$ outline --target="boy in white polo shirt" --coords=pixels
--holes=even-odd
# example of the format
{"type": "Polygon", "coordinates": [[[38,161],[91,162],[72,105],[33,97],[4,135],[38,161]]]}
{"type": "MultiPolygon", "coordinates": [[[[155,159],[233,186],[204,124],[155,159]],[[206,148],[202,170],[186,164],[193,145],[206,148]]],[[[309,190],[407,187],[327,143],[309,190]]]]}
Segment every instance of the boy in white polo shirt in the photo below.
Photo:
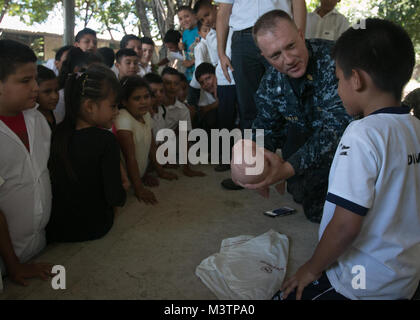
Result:
{"type": "Polygon", "coordinates": [[[36,58],[32,50],[27,46],[11,40],[0,40],[0,200],[0,264],[1,274],[8,274],[11,280],[24,285],[28,285],[26,279],[36,277],[46,278],[51,275],[52,264],[27,264],[27,262],[40,252],[46,246],[45,227],[49,219],[52,200],[49,173],[47,166],[49,155],[51,130],[45,118],[34,108],[38,92],[36,58]]]}
{"type": "MultiPolygon", "coordinates": [[[[216,69],[217,86],[218,108],[218,123],[219,129],[226,129],[230,131],[235,127],[236,114],[238,101],[235,82],[233,79],[232,69],[227,70],[231,81],[228,81],[224,74],[219,61],[216,29],[217,17],[217,7],[207,0],[200,0],[195,3],[194,10],[198,19],[202,24],[211,28],[206,38],[206,42],[208,49],[211,62],[216,69]]],[[[233,29],[230,29],[227,38],[227,43],[225,53],[230,60],[231,54],[231,42],[233,33],[233,29]]],[[[225,171],[230,169],[230,163],[221,163],[215,167],[215,171],[225,171]]],[[[227,186],[228,189],[235,188],[234,184],[233,186],[227,186]]],[[[222,155],[219,154],[220,160],[222,160],[222,155]]],[[[226,187],[222,182],[222,186],[226,187]]]]}
{"type": "Polygon", "coordinates": [[[351,26],[345,16],[338,12],[335,8],[337,4],[341,0],[321,0],[321,5],[313,12],[307,14],[307,18],[305,38],[309,39],[318,38],[328,40],[336,41],[344,31],[345,31],[351,26]]]}
{"type": "Polygon", "coordinates": [[[408,113],[410,109],[401,105],[402,90],[411,77],[415,61],[415,55],[413,45],[407,33],[400,27],[389,21],[377,19],[366,19],[366,29],[349,29],[339,38],[333,51],[336,62],[336,74],[339,80],[338,92],[348,113],[364,117],[350,124],[343,135],[331,166],[328,191],[319,232],[320,240],[311,259],[302,266],[293,277],[283,284],[283,298],[294,297],[293,290],[297,288],[296,299],[412,299],[420,279],[420,147],[420,120],[408,113]]]}
{"type": "MultiPolygon", "coordinates": [[[[192,131],[190,112],[186,105],[178,100],[179,89],[181,79],[180,74],[176,69],[167,66],[162,72],[163,85],[165,93],[164,102],[166,113],[165,118],[166,128],[178,132],[180,121],[184,121],[187,125],[187,132],[192,131]]],[[[206,176],[203,172],[191,169],[189,162],[182,166],[184,175],[189,177],[202,176],[206,176]]]]}

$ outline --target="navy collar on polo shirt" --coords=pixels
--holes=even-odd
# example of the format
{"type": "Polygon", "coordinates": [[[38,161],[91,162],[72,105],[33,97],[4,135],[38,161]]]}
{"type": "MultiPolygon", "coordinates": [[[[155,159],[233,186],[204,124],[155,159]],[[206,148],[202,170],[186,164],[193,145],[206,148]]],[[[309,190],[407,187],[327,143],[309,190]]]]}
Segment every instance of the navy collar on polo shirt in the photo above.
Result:
{"type": "Polygon", "coordinates": [[[410,108],[404,105],[403,106],[395,107],[388,107],[380,109],[375,111],[368,115],[381,114],[379,113],[397,114],[407,114],[410,112],[410,108]]]}

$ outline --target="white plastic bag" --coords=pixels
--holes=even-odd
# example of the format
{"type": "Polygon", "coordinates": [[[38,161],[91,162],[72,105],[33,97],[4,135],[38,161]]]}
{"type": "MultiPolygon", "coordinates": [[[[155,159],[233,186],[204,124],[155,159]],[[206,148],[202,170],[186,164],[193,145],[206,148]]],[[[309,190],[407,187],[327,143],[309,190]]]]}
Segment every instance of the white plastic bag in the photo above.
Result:
{"type": "Polygon", "coordinates": [[[280,288],[285,276],[287,263],[289,242],[287,237],[272,230],[256,237],[248,236],[240,236],[223,240],[220,252],[213,255],[203,260],[196,269],[196,274],[203,282],[219,299],[250,300],[262,300],[271,299],[280,288]]]}

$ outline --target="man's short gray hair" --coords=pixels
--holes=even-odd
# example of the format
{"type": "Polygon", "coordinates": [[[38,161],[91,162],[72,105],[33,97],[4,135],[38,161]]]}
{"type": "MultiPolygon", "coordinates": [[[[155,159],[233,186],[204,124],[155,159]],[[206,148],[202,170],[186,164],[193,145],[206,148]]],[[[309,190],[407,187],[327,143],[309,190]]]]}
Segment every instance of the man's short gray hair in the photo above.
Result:
{"type": "Polygon", "coordinates": [[[259,18],[255,24],[253,28],[253,37],[256,44],[258,45],[257,38],[258,33],[270,31],[274,29],[278,20],[285,20],[289,22],[297,29],[297,27],[295,23],[288,13],[282,10],[273,10],[266,13],[259,18]]]}

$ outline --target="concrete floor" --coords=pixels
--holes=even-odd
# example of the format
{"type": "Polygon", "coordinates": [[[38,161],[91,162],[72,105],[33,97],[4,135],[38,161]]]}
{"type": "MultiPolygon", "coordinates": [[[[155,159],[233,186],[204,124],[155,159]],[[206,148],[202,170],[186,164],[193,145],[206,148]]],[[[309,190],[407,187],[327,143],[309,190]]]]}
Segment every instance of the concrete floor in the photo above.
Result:
{"type": "Polygon", "coordinates": [[[255,192],[250,190],[226,191],[220,185],[220,181],[230,175],[230,171],[222,173],[216,173],[211,165],[197,167],[208,175],[203,178],[186,178],[178,169],[179,181],[161,181],[161,185],[153,190],[159,202],[157,206],[148,206],[140,202],[130,193],[125,207],[121,209],[110,232],[103,239],[81,243],[55,244],[47,247],[35,261],[64,265],[66,272],[66,290],[53,290],[50,281],[46,282],[32,278],[28,287],[17,286],[5,278],[4,285],[4,292],[0,295],[0,299],[132,299],[209,300],[217,299],[195,274],[195,269],[202,260],[219,251],[221,241],[226,238],[242,235],[259,235],[271,229],[288,236],[290,243],[288,268],[286,276],[290,276],[310,257],[317,242],[318,225],[308,221],[303,214],[301,206],[294,203],[289,194],[282,196],[272,190],[270,199],[264,199],[255,192]],[[261,214],[265,210],[277,208],[286,205],[291,206],[299,210],[294,215],[277,218],[271,218],[261,214]]]}

